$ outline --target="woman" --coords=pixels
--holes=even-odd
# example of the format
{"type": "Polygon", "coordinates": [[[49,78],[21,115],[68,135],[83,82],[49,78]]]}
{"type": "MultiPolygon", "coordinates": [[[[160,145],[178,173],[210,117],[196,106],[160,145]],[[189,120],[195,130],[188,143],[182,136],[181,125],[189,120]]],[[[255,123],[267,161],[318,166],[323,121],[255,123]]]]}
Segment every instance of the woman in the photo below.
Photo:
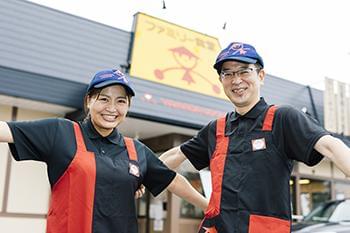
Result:
{"type": "Polygon", "coordinates": [[[49,119],[27,122],[0,122],[0,142],[8,142],[13,156],[17,160],[35,160],[45,162],[47,166],[49,179],[52,190],[51,201],[47,221],[47,233],[134,233],[138,232],[134,195],[141,184],[148,188],[153,195],[157,195],[166,188],[172,192],[203,209],[207,207],[207,201],[180,175],[170,170],[155,156],[153,152],[139,141],[124,137],[117,131],[117,126],[124,121],[131,102],[131,97],[135,95],[126,76],[118,70],[105,70],[97,73],[89,84],[84,101],[84,107],[87,112],[87,117],[81,124],[64,119],[49,119]]]}

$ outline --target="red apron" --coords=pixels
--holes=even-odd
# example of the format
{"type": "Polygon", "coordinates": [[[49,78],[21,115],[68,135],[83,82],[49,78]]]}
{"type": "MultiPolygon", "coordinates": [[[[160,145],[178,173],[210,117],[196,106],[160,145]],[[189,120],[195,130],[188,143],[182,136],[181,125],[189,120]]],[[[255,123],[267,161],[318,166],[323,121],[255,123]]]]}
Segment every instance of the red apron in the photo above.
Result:
{"type": "MultiPolygon", "coordinates": [[[[216,127],[216,147],[210,161],[210,167],[212,182],[212,192],[207,210],[205,212],[205,216],[199,227],[199,233],[220,233],[220,221],[225,221],[221,216],[221,209],[222,191],[223,177],[229,143],[229,137],[225,136],[226,116],[217,120],[216,127]]],[[[249,226],[248,233],[290,233],[290,222],[287,220],[251,214],[249,220],[249,226]]],[[[276,109],[276,106],[271,106],[265,115],[263,123],[262,131],[272,131],[273,121],[276,109]]],[[[235,232],[238,232],[238,230],[231,229],[235,232]]],[[[230,223],[226,224],[230,226],[230,223]]]]}
{"type": "MultiPolygon", "coordinates": [[[[52,189],[50,206],[47,218],[47,233],[92,233],[93,212],[95,191],[96,169],[95,156],[93,152],[87,151],[80,127],[77,123],[73,122],[77,148],[75,156],[66,170],[53,187],[52,189]]],[[[125,142],[130,160],[137,161],[137,156],[134,144],[132,139],[124,137],[125,142]]]]}

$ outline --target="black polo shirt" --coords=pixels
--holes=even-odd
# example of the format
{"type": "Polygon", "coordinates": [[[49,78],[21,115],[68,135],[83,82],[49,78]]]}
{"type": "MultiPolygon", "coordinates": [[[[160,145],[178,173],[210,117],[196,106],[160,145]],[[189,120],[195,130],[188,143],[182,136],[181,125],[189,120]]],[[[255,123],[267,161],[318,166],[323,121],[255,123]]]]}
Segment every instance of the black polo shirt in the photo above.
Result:
{"type": "MultiPolygon", "coordinates": [[[[285,155],[285,160],[295,160],[311,166],[316,165],[324,157],[313,148],[316,142],[323,136],[329,134],[326,130],[319,125],[316,121],[307,115],[291,106],[278,106],[274,119],[272,132],[274,144],[277,146],[278,151],[285,155]]],[[[234,151],[237,148],[243,148],[249,145],[244,145],[245,137],[248,133],[253,131],[262,127],[262,121],[257,120],[262,118],[268,107],[267,103],[262,97],[259,102],[248,112],[242,116],[235,112],[228,113],[225,131],[225,135],[230,137],[230,151],[234,151]]],[[[195,167],[199,170],[209,166],[211,156],[216,147],[216,120],[214,120],[200,130],[196,136],[181,145],[181,150],[195,167]]]]}
{"type": "MultiPolygon", "coordinates": [[[[300,161],[310,165],[315,165],[324,157],[312,148],[319,138],[328,133],[313,120],[303,113],[291,107],[285,106],[278,106],[274,116],[272,131],[262,131],[263,123],[269,106],[261,99],[247,114],[242,116],[235,112],[231,112],[226,116],[225,135],[228,139],[228,146],[223,167],[223,175],[220,189],[215,186],[215,193],[220,195],[219,211],[217,216],[204,222],[214,225],[219,233],[244,233],[251,232],[250,229],[260,229],[252,232],[277,232],[282,229],[282,232],[289,232],[288,225],[291,220],[291,210],[289,188],[289,182],[294,160],[300,161]],[[254,142],[263,142],[263,147],[256,148],[254,142]],[[282,228],[274,231],[267,230],[276,226],[282,228]]],[[[216,133],[217,121],[215,120],[203,128],[195,137],[181,145],[181,149],[193,165],[199,170],[209,166],[211,157],[216,149],[216,133]]],[[[213,169],[217,168],[222,163],[218,162],[213,165],[213,169]]],[[[212,178],[219,177],[216,173],[212,178]]]]}
{"type": "MultiPolygon", "coordinates": [[[[120,167],[124,160],[129,160],[123,137],[116,128],[108,137],[101,137],[93,126],[90,120],[80,123],[85,143],[88,151],[94,152],[96,163],[96,178],[95,195],[93,215],[93,233],[101,232],[126,233],[137,232],[137,227],[134,194],[137,187],[131,184],[127,183],[129,174],[127,169],[120,167]]],[[[14,144],[10,144],[11,151],[15,160],[33,160],[46,162],[49,180],[52,187],[67,169],[74,157],[77,148],[76,144],[74,131],[72,122],[68,120],[59,118],[22,122],[9,122],[8,124],[12,132],[14,140],[14,144]]],[[[168,169],[155,155],[151,150],[139,141],[134,140],[137,153],[140,172],[139,185],[142,183],[153,195],[157,195],[167,187],[175,177],[176,173],[168,169]]]]}

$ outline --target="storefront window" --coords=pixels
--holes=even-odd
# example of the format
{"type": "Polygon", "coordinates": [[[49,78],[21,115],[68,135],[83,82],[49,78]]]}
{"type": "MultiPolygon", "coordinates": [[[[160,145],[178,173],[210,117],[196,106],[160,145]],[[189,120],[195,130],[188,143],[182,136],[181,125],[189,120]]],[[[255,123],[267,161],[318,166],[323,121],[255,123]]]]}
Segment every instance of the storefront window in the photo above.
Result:
{"type": "Polygon", "coordinates": [[[292,214],[296,214],[296,191],[295,193],[296,188],[295,181],[295,177],[291,177],[290,182],[290,198],[291,202],[292,214]]]}
{"type": "Polygon", "coordinates": [[[301,206],[301,212],[304,216],[308,214],[311,210],[315,208],[320,204],[326,201],[331,199],[330,185],[329,181],[316,180],[304,178],[300,178],[299,183],[301,192],[300,196],[301,206]]]}
{"type": "MultiPolygon", "coordinates": [[[[200,208],[196,207],[193,205],[184,200],[181,201],[180,216],[183,218],[194,218],[199,219],[203,218],[203,212],[200,208]]],[[[196,190],[202,194],[203,194],[203,190],[200,178],[199,173],[185,172],[183,174],[190,183],[196,190]]]]}
{"type": "Polygon", "coordinates": [[[165,221],[167,214],[167,192],[163,192],[156,197],[153,197],[150,192],[146,190],[145,194],[140,198],[136,200],[138,217],[138,222],[140,233],[146,233],[163,232],[165,227],[165,221]]]}
{"type": "Polygon", "coordinates": [[[149,199],[149,191],[145,191],[147,192],[141,197],[142,198],[136,199],[136,205],[138,217],[146,217],[147,213],[147,199],[149,199]]]}
{"type": "Polygon", "coordinates": [[[347,198],[350,198],[350,183],[338,182],[336,182],[334,183],[335,197],[338,201],[339,200],[347,198]]]}

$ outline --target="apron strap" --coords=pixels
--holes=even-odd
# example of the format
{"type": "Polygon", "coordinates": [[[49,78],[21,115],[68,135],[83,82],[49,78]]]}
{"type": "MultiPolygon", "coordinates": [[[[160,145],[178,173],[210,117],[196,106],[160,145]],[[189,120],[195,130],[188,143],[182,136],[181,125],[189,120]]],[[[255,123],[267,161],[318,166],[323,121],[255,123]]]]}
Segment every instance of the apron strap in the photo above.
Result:
{"type": "Polygon", "coordinates": [[[217,120],[216,131],[216,148],[214,152],[210,161],[210,166],[212,181],[212,192],[209,203],[208,207],[205,213],[206,217],[214,217],[220,213],[221,200],[222,190],[222,183],[224,171],[225,164],[229,142],[229,137],[226,137],[225,135],[226,117],[222,117],[217,120]]]}
{"type": "Polygon", "coordinates": [[[136,161],[138,161],[138,157],[136,151],[133,139],[128,137],[124,137],[124,141],[126,146],[129,158],[129,160],[136,161]]]}
{"type": "Polygon", "coordinates": [[[78,123],[74,122],[73,123],[75,136],[77,148],[77,151],[87,151],[83,136],[81,130],[81,129],[78,123]]]}
{"type": "Polygon", "coordinates": [[[272,131],[274,117],[277,107],[278,106],[272,105],[271,105],[267,111],[263,124],[262,131],[272,131]]]}

